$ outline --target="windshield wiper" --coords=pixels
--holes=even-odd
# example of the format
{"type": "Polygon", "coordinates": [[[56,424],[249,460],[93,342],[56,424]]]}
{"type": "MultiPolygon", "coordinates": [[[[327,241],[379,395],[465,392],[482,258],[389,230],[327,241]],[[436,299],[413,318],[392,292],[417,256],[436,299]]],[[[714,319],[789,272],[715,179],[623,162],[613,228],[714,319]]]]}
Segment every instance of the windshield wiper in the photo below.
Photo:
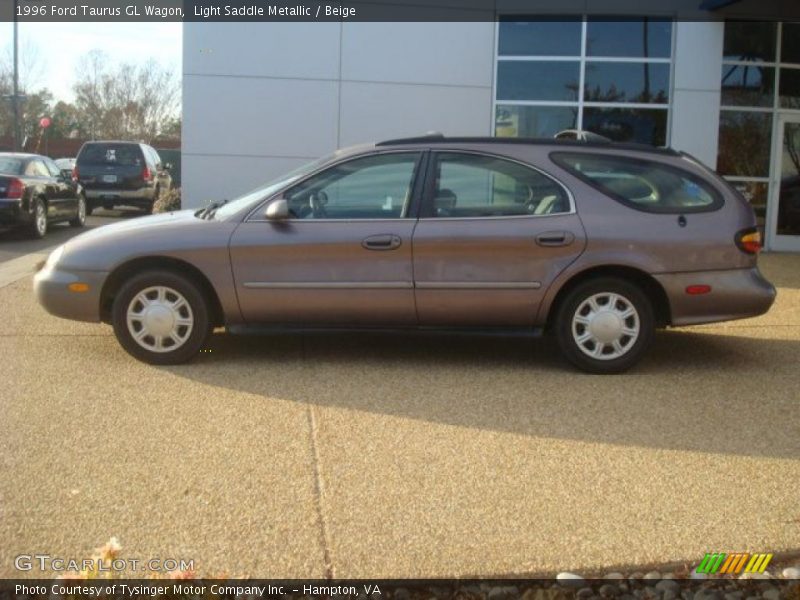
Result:
{"type": "Polygon", "coordinates": [[[210,204],[197,215],[203,219],[209,219],[213,217],[217,209],[227,203],[229,199],[225,199],[221,201],[215,201],[210,204]]]}

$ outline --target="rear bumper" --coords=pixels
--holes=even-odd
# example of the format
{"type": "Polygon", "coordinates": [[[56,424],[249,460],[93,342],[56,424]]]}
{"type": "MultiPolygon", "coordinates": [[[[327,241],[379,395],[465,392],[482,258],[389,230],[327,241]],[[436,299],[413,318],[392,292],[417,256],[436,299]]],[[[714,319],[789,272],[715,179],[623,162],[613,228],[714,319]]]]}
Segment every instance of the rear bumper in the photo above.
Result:
{"type": "Polygon", "coordinates": [[[14,199],[0,199],[0,227],[12,227],[29,224],[32,220],[31,215],[24,209],[20,200],[14,199]]]}
{"type": "Polygon", "coordinates": [[[155,187],[145,187],[134,190],[122,190],[84,189],[85,196],[88,202],[93,206],[101,206],[105,203],[140,205],[150,204],[153,200],[155,187]]]}
{"type": "Polygon", "coordinates": [[[100,322],[100,294],[108,273],[95,271],[65,270],[54,267],[46,266],[34,275],[34,292],[40,304],[51,314],[62,318],[83,321],[100,322]],[[87,292],[73,292],[68,289],[69,284],[79,282],[88,284],[89,288],[87,292]]]}
{"type": "Polygon", "coordinates": [[[666,292],[670,304],[672,325],[679,326],[740,319],[757,316],[766,313],[774,302],[776,295],[776,288],[765,279],[757,268],[741,269],[653,275],[666,292]],[[691,295],[686,292],[687,286],[706,285],[711,286],[711,291],[705,294],[691,295]]]}

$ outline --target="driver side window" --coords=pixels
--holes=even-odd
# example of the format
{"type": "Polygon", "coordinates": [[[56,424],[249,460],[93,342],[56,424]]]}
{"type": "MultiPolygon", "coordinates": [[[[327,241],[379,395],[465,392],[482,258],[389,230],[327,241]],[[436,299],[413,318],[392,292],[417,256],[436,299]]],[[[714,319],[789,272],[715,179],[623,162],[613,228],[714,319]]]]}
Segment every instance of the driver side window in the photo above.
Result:
{"type": "Polygon", "coordinates": [[[490,156],[455,153],[439,153],[436,158],[433,206],[428,210],[431,217],[484,217],[544,215],[568,212],[570,207],[566,192],[558,183],[539,172],[518,163],[490,156]]]}
{"type": "Polygon", "coordinates": [[[415,169],[420,153],[393,153],[358,158],[332,167],[302,182],[284,194],[293,218],[304,219],[372,219],[403,218],[407,214],[411,197],[415,169]]]}

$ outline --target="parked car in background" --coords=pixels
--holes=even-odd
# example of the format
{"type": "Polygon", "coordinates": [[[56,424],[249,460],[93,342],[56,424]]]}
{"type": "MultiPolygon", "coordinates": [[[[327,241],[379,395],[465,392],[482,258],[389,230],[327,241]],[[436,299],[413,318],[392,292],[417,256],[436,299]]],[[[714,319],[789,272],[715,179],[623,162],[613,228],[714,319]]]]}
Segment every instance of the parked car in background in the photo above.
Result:
{"type": "Polygon", "coordinates": [[[42,238],[47,232],[49,224],[67,221],[74,227],[84,227],[86,212],[86,202],[81,188],[71,178],[64,175],[52,159],[41,155],[16,153],[0,153],[0,227],[7,228],[25,227],[32,236],[42,238]]]}
{"type": "Polygon", "coordinates": [[[134,357],[155,364],[183,363],[199,353],[214,325],[236,332],[255,326],[311,328],[403,328],[553,332],[564,355],[579,368],[594,373],[616,373],[631,367],[642,357],[657,327],[682,326],[756,316],[769,310],[777,292],[756,268],[760,241],[752,208],[728,183],[697,161],[677,151],[603,142],[426,136],[346,149],[293,172],[231,202],[104,226],[73,239],[53,252],[34,282],[39,302],[54,315],[78,320],[110,322],[121,345],[134,357]]]}
{"type": "Polygon", "coordinates": [[[139,208],[148,213],[152,212],[153,205],[161,193],[168,191],[171,186],[171,177],[157,152],[150,146],[140,143],[120,141],[93,141],[84,144],[78,154],[73,176],[83,186],[86,195],[88,215],[99,206],[108,209],[125,205],[139,208]]]}
{"type": "Polygon", "coordinates": [[[76,162],[76,158],[60,158],[54,160],[55,163],[64,175],[71,178],[73,173],[76,162]]]}

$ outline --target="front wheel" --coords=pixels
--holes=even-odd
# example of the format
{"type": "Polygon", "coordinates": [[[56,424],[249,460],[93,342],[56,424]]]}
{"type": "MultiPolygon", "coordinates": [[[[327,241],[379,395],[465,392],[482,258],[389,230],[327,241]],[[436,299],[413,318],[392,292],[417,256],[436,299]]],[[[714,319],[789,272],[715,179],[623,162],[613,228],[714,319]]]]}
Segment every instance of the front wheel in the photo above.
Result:
{"type": "Polygon", "coordinates": [[[76,214],[74,218],[69,221],[69,223],[72,227],[79,228],[83,227],[85,224],[87,211],[86,206],[86,200],[82,195],[78,195],[78,204],[76,214]]]}
{"type": "Polygon", "coordinates": [[[556,333],[558,343],[565,357],[580,369],[591,373],[606,374],[624,372],[639,361],[652,340],[655,328],[652,304],[646,294],[636,285],[628,281],[615,278],[598,278],[580,284],[570,291],[560,306],[557,314],[556,333]]]}
{"type": "Polygon", "coordinates": [[[126,351],[139,360],[152,364],[163,365],[184,363],[194,357],[203,347],[211,331],[211,326],[207,301],[197,284],[192,280],[168,271],[147,271],[134,277],[121,288],[113,303],[112,322],[116,337],[126,351]]]}

